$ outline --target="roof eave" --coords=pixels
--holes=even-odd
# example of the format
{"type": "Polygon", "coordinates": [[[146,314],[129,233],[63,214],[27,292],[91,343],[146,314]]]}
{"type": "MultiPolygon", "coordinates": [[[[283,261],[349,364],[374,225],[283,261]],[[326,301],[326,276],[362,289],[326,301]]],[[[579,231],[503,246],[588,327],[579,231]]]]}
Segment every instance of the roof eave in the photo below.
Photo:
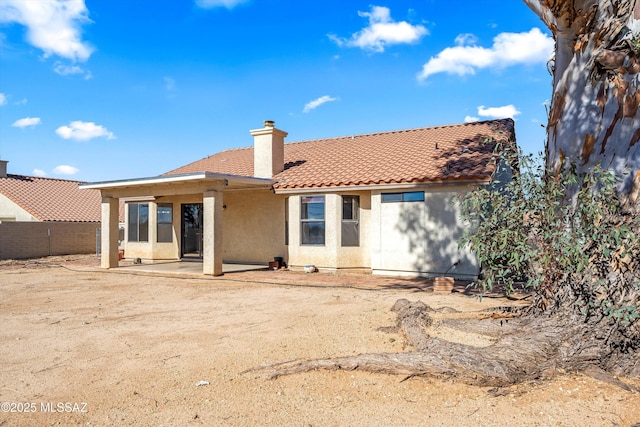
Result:
{"type": "Polygon", "coordinates": [[[326,185],[314,187],[274,187],[275,194],[317,193],[352,191],[391,190],[398,190],[439,187],[464,186],[470,186],[487,185],[491,182],[491,178],[476,178],[472,179],[440,180],[436,180],[425,182],[384,183],[370,184],[344,185],[326,185]]]}
{"type": "Polygon", "coordinates": [[[131,187],[145,187],[159,184],[176,183],[188,183],[196,181],[224,181],[229,183],[260,187],[270,187],[274,182],[270,179],[260,178],[210,172],[198,172],[173,175],[165,175],[121,180],[98,182],[88,183],[79,185],[79,189],[97,189],[101,190],[131,187]]]}

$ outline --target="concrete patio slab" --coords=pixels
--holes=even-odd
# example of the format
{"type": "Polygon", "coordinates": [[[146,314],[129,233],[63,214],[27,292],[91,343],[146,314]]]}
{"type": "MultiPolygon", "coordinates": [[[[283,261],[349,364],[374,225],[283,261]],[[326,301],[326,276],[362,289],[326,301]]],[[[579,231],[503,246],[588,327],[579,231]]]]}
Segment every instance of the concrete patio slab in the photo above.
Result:
{"type": "MultiPolygon", "coordinates": [[[[203,274],[203,265],[202,261],[184,260],[178,261],[166,261],[144,262],[141,264],[128,264],[119,266],[117,269],[124,270],[131,270],[148,272],[152,272],[184,274],[203,274]]],[[[248,264],[223,263],[223,273],[241,272],[245,271],[264,270],[268,269],[268,265],[248,264]]]]}

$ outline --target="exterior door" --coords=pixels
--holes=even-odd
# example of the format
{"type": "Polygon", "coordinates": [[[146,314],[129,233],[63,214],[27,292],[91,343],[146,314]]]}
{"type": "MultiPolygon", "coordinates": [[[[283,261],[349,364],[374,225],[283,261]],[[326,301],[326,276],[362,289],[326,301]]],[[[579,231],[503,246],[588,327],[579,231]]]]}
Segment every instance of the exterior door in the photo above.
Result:
{"type": "Polygon", "coordinates": [[[182,204],[181,209],[182,222],[181,229],[181,257],[186,258],[203,258],[203,203],[197,203],[195,204],[182,204]]]}

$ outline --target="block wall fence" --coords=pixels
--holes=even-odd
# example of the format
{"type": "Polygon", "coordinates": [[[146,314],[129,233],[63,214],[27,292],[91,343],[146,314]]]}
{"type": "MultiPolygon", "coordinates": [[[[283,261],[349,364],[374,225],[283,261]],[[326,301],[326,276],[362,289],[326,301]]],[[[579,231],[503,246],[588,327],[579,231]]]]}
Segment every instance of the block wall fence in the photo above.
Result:
{"type": "Polygon", "coordinates": [[[0,260],[34,258],[55,255],[79,254],[96,253],[96,230],[100,228],[100,223],[96,222],[0,222],[0,260]]]}

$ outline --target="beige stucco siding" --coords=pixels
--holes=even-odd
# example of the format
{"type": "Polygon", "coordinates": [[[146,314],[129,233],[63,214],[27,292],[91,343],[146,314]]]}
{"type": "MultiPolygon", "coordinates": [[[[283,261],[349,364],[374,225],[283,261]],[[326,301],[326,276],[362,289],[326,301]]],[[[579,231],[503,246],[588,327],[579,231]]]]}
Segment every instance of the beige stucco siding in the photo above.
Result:
{"type": "MultiPolygon", "coordinates": [[[[456,196],[471,187],[449,186],[415,187],[403,190],[389,190],[385,192],[425,191],[424,201],[382,203],[382,190],[305,193],[324,196],[324,209],[325,235],[324,244],[313,245],[301,244],[301,194],[276,194],[266,189],[223,191],[216,195],[217,210],[222,210],[222,258],[225,262],[258,263],[264,264],[276,257],[283,257],[292,268],[311,265],[328,270],[360,269],[382,274],[428,276],[450,275],[461,278],[474,278],[479,271],[475,258],[468,250],[457,248],[464,229],[458,205],[452,202],[456,196]],[[342,245],[342,202],[345,195],[359,196],[359,246],[347,247],[342,245]],[[285,225],[287,213],[289,243],[285,246],[285,225]]],[[[128,258],[163,259],[179,259],[181,252],[181,204],[203,202],[203,194],[159,197],[149,202],[149,242],[126,242],[125,254],[128,258]],[[157,203],[171,203],[173,207],[173,241],[169,243],[157,243],[157,203]]]]}
{"type": "MultiPolygon", "coordinates": [[[[228,262],[267,263],[277,257],[286,258],[285,229],[284,197],[275,195],[269,190],[245,190],[241,191],[231,191],[222,193],[223,206],[222,217],[223,226],[222,231],[223,261],[228,262]]],[[[203,198],[201,194],[160,197],[152,201],[138,202],[149,204],[149,242],[128,242],[128,220],[125,225],[125,257],[130,258],[137,258],[162,260],[179,259],[181,251],[181,204],[203,203],[203,198]],[[173,242],[157,243],[157,207],[158,203],[171,203],[173,207],[173,242]]],[[[125,215],[128,219],[129,203],[126,203],[125,215]]]]}
{"type": "Polygon", "coordinates": [[[128,240],[129,232],[129,211],[130,203],[125,203],[125,225],[124,242],[125,256],[128,258],[136,258],[162,260],[175,260],[180,258],[180,251],[181,203],[202,203],[202,195],[187,195],[185,196],[178,196],[160,197],[153,201],[141,201],[136,203],[149,203],[149,235],[148,242],[131,242],[128,240]],[[173,229],[172,242],[157,242],[157,203],[171,203],[173,206],[173,229]]]}
{"type": "Polygon", "coordinates": [[[148,201],[135,203],[147,203],[149,206],[149,228],[148,241],[137,242],[129,241],[129,210],[132,203],[125,203],[125,223],[124,242],[123,246],[126,258],[156,259],[158,260],[167,259],[155,256],[155,233],[152,238],[151,230],[155,228],[156,222],[151,210],[155,213],[156,211],[154,202],[148,201]]]}
{"type": "Polygon", "coordinates": [[[0,221],[4,220],[7,221],[37,221],[32,215],[5,196],[0,193],[0,221]]]}
{"type": "Polygon", "coordinates": [[[374,273],[385,274],[404,274],[426,276],[440,276],[444,274],[455,277],[472,278],[478,274],[478,267],[475,257],[467,250],[458,247],[458,242],[464,231],[464,225],[461,218],[458,204],[453,202],[456,196],[468,188],[454,188],[430,189],[426,191],[424,202],[402,202],[382,203],[380,190],[372,194],[372,214],[374,226],[372,230],[372,269],[374,273]],[[459,262],[456,267],[452,267],[455,262],[459,262]]]}
{"type": "Polygon", "coordinates": [[[369,235],[371,211],[370,191],[352,191],[350,192],[330,193],[322,194],[325,198],[325,245],[302,245],[301,240],[301,195],[293,195],[288,198],[289,214],[289,264],[294,267],[301,267],[307,265],[312,265],[322,269],[370,269],[370,240],[369,235]],[[342,195],[356,195],[360,197],[359,228],[360,245],[356,247],[343,247],[341,238],[342,222],[342,195]]]}
{"type": "Polygon", "coordinates": [[[149,211],[150,218],[149,241],[153,243],[153,256],[157,259],[179,259],[180,226],[181,212],[180,203],[167,197],[165,198],[158,198],[154,203],[150,204],[149,211]],[[165,203],[172,203],[172,219],[173,225],[172,242],[157,242],[157,231],[158,225],[157,218],[158,204],[162,204],[165,203]]]}
{"type": "MultiPolygon", "coordinates": [[[[342,245],[341,236],[338,235],[338,239],[336,247],[337,256],[336,259],[336,267],[339,269],[370,269],[371,265],[370,229],[371,227],[371,192],[367,191],[357,192],[340,193],[339,196],[346,195],[352,195],[359,196],[360,205],[359,214],[359,246],[347,247],[342,245]]],[[[342,212],[340,204],[337,214],[337,233],[341,233],[342,212]]]]}
{"type": "Polygon", "coordinates": [[[286,258],[285,233],[285,196],[275,195],[269,190],[244,190],[224,192],[223,231],[223,259],[228,262],[267,263],[277,257],[286,258]]]}
{"type": "Polygon", "coordinates": [[[329,194],[325,198],[325,245],[303,245],[301,242],[301,196],[295,195],[288,198],[289,206],[289,264],[293,267],[299,267],[307,265],[314,265],[319,268],[335,268],[336,261],[335,244],[336,246],[335,237],[336,233],[333,212],[336,208],[337,195],[329,194]]]}
{"type": "Polygon", "coordinates": [[[301,195],[289,196],[289,264],[294,267],[313,265],[321,269],[333,270],[352,269],[366,269],[380,274],[424,276],[438,276],[446,273],[455,277],[470,278],[477,276],[478,269],[475,257],[468,250],[457,248],[464,229],[458,205],[453,202],[456,196],[470,188],[461,186],[457,187],[425,187],[400,190],[391,190],[387,192],[425,191],[424,201],[414,202],[381,203],[381,190],[316,194],[325,196],[325,245],[301,245],[301,195]],[[343,247],[341,243],[342,195],[360,195],[359,228],[360,245],[356,247],[343,247]],[[457,261],[457,266],[452,268],[457,261]]]}

